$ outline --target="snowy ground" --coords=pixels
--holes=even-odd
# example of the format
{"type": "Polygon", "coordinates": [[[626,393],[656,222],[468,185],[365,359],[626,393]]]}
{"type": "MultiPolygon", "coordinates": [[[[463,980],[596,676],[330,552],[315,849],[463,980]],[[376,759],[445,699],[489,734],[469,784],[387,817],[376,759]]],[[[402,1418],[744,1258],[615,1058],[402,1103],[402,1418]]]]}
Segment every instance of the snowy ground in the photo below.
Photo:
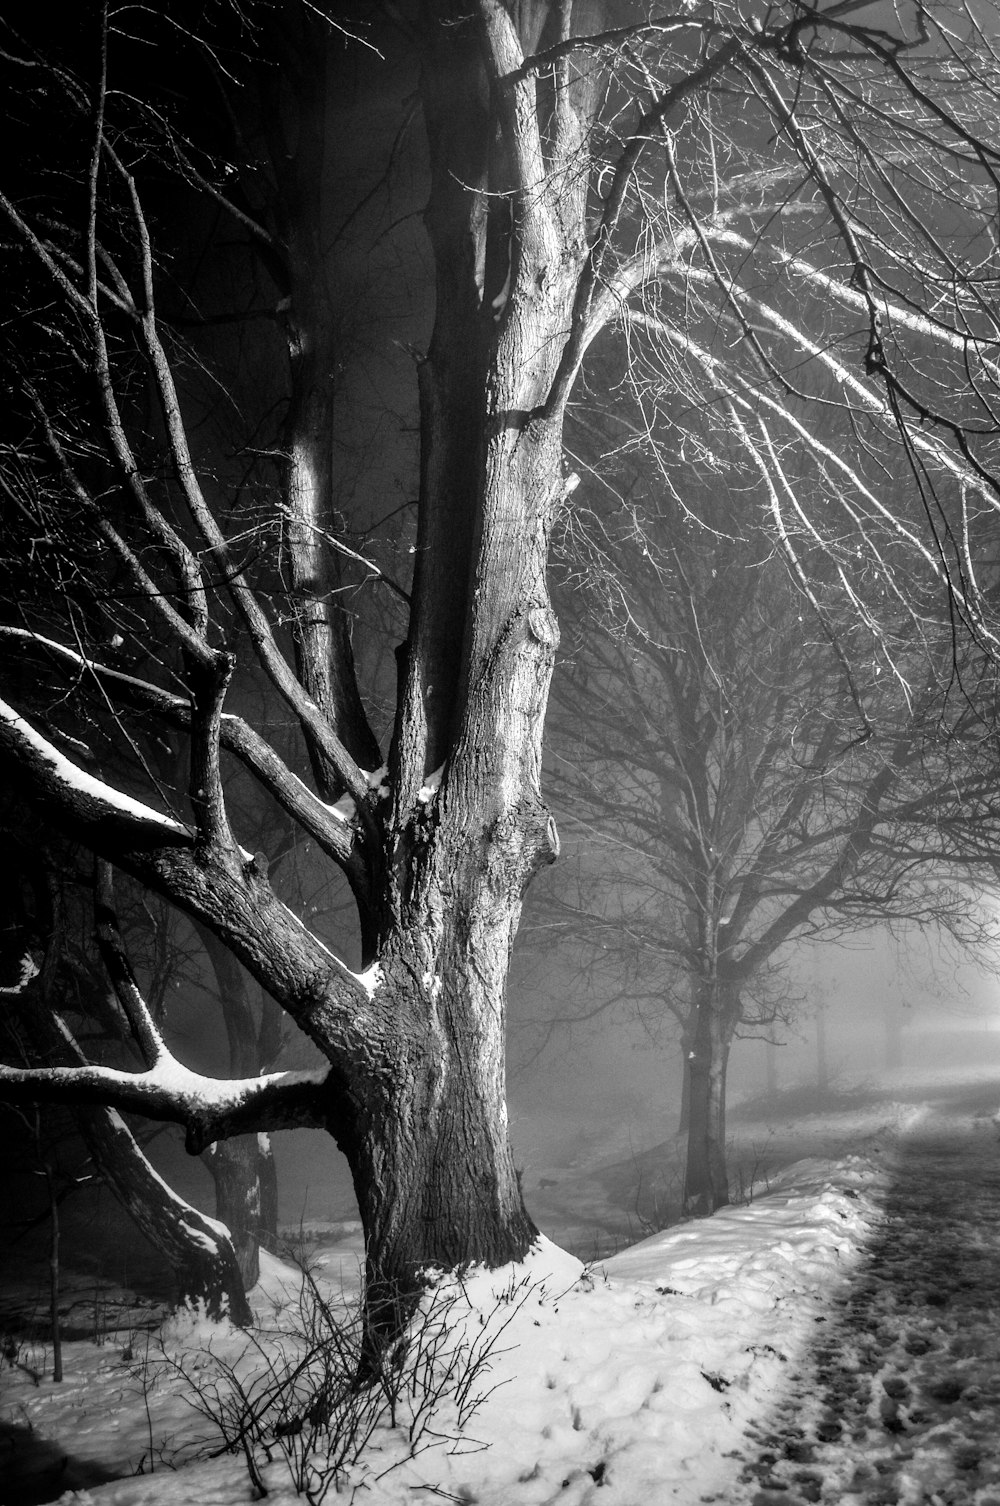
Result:
{"type": "MultiPolygon", "coordinates": [[[[858,1095],[844,1109],[766,1126],[773,1162],[750,1204],[656,1235],[589,1267],[544,1241],[523,1266],[441,1287],[431,1300],[421,1339],[429,1385],[418,1376],[390,1428],[386,1408],[360,1461],[327,1482],[328,1494],[380,1506],[447,1500],[491,1506],[684,1506],[705,1501],[792,1506],[804,1501],[928,1503],[932,1506],[1000,1506],[981,1459],[1000,1396],[983,1378],[1000,1376],[998,1345],[983,1361],[937,1340],[945,1359],[925,1386],[913,1375],[937,1341],[925,1312],[894,1349],[891,1329],[901,1320],[869,1266],[891,1227],[893,1186],[914,1137],[943,1129],[974,1141],[984,1166],[991,1165],[996,1132],[986,1113],[998,1100],[993,1083],[967,1080],[935,1087],[898,1081],[886,1092],[858,1095]],[[876,1383],[865,1389],[842,1378],[864,1368],[850,1359],[838,1370],[849,1319],[857,1358],[860,1326],[882,1327],[884,1341],[874,1358],[876,1383]],[[904,1460],[857,1477],[860,1455],[905,1450],[906,1437],[922,1420],[929,1437],[904,1460]],[[970,1408],[970,1388],[988,1422],[964,1434],[954,1421],[970,1408]],[[791,1143],[808,1144],[822,1153],[777,1170],[791,1143]],[[882,1291],[870,1312],[852,1293],[882,1291]],[[949,1485],[948,1472],[965,1472],[962,1495],[949,1485]],[[954,1391],[956,1366],[976,1371],[954,1391]],[[420,1412],[435,1389],[444,1393],[433,1410],[420,1412]]],[[[297,1277],[273,1262],[254,1298],[261,1328],[250,1349],[241,1334],[167,1331],[160,1343],[137,1331],[67,1345],[63,1384],[42,1378],[49,1356],[27,1345],[9,1353],[1,1376],[0,1416],[33,1431],[69,1460],[64,1481],[86,1481],[88,1465],[121,1479],[88,1485],[71,1498],[99,1506],[233,1506],[258,1498],[241,1454],[194,1458],[196,1440],[209,1452],[211,1431],[191,1402],[222,1383],[222,1365],[235,1372],[246,1390],[263,1385],[274,1330],[294,1316],[297,1277]]],[[[318,1274],[331,1290],[356,1282],[356,1239],[321,1249],[318,1274]]],[[[277,1506],[297,1500],[287,1464],[276,1447],[271,1464],[257,1451],[260,1480],[277,1506]]],[[[285,1452],[294,1456],[309,1428],[285,1435],[285,1452]]],[[[947,1237],[962,1246],[961,1206],[947,1237]]],[[[996,1312],[984,1312],[981,1327],[995,1333],[996,1312]]]]}

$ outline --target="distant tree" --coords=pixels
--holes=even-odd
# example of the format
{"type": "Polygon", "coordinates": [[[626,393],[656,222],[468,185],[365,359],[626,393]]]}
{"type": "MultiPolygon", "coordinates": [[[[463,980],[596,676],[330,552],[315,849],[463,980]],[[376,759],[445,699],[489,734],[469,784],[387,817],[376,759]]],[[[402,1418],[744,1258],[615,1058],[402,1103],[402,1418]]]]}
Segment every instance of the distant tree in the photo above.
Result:
{"type": "MultiPolygon", "coordinates": [[[[793,1007],[779,970],[790,943],[908,917],[954,927],[971,937],[983,923],[971,893],[955,883],[955,872],[973,873],[999,835],[998,762],[973,758],[961,739],[971,724],[986,742],[996,721],[985,682],[975,709],[965,694],[949,745],[939,725],[943,697],[924,651],[916,668],[927,684],[924,707],[908,704],[890,675],[883,676],[870,632],[866,668],[857,624],[845,613],[842,633],[830,642],[766,530],[756,524],[736,468],[712,495],[691,496],[695,516],[669,496],[651,497],[633,473],[627,508],[612,522],[578,510],[567,547],[573,651],[555,678],[549,783],[557,809],[577,832],[577,886],[552,890],[535,916],[546,945],[569,937],[580,969],[599,968],[593,991],[604,1005],[639,1002],[644,1020],[675,1020],[684,1063],[687,1154],[683,1207],[688,1214],[708,1214],[729,1201],[726,1155],[726,1076],[731,1047],[739,1034],[767,1034],[793,1007]]],[[[817,1018],[821,1076],[826,1074],[824,1018],[817,1018]]],[[[950,636],[944,636],[944,671],[951,673],[950,636]]]]}
{"type": "Polygon", "coordinates": [[[811,552],[829,562],[824,580],[871,613],[888,589],[878,551],[885,536],[907,544],[970,625],[990,633],[961,511],[992,506],[997,75],[989,39],[966,12],[906,5],[889,18],[850,7],[706,5],[648,20],[627,4],[432,0],[386,8],[405,35],[379,34],[406,79],[343,34],[344,8],[326,28],[313,7],[209,12],[201,33],[169,8],[80,11],[72,35],[45,14],[2,49],[11,136],[4,168],[7,580],[31,588],[7,617],[8,697],[0,734],[5,771],[65,831],[210,930],[324,1053],[324,1072],[218,1080],[184,1071],[148,1033],[145,1069],[126,1080],[98,1066],[3,1071],[4,1094],[100,1102],[184,1122],[190,1147],[303,1123],[331,1131],[350,1162],[366,1236],[370,1300],[412,1292],[427,1267],[519,1258],[534,1238],[508,1147],[503,1060],[505,978],[527,884],[557,853],[556,829],[540,792],[542,725],[558,633],[545,578],[550,532],[573,489],[562,462],[564,413],[594,340],[615,327],[632,344],[636,377],[655,409],[659,383],[711,410],[769,487],[776,530],[803,583],[811,552]],[[356,263],[387,236],[399,250],[395,311],[415,288],[417,326],[428,295],[417,264],[429,256],[435,303],[429,337],[416,336],[419,455],[412,578],[390,581],[391,563],[367,537],[377,498],[349,530],[332,489],[337,347],[329,262],[375,197],[385,210],[356,263]],[[203,416],[204,380],[173,316],[208,294],[167,257],[181,229],[205,223],[217,212],[217,239],[245,236],[258,251],[220,384],[245,426],[240,452],[224,465],[203,416]],[[355,897],[359,951],[353,967],[287,900],[264,852],[247,851],[232,828],[222,768],[234,759],[355,897]],[[362,687],[351,644],[366,584],[391,590],[402,615],[398,684],[383,727],[384,685],[362,687]],[[866,456],[901,445],[928,506],[921,534],[871,487],[866,456]],[[329,157],[361,139],[388,143],[359,195],[324,195],[329,157]],[[357,113],[330,138],[317,128],[341,46],[355,68],[357,113]],[[144,756],[139,730],[184,746],[185,786],[166,787],[144,756]],[[280,434],[240,387],[246,364],[279,372],[280,434]],[[809,417],[825,412],[831,382],[850,419],[851,453],[832,453],[809,417]],[[808,504],[787,486],[787,447],[808,449],[824,486],[808,504]],[[422,134],[405,185],[397,173],[417,85],[422,134]],[[861,526],[871,567],[863,592],[843,575],[861,526]],[[261,448],[280,451],[280,476],[242,485],[261,448]],[[270,685],[271,723],[248,717],[247,683],[270,685]],[[252,314],[283,339],[255,350],[245,333],[252,314]]]}

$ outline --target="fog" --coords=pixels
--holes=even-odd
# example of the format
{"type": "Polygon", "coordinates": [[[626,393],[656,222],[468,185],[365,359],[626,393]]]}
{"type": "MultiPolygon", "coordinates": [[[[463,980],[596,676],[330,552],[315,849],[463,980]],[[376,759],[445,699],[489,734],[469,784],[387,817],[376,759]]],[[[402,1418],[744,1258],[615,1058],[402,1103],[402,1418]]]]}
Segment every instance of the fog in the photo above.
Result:
{"type": "MultiPolygon", "coordinates": [[[[875,930],[848,944],[800,945],[786,967],[791,1020],[775,1029],[773,1042],[743,1037],[733,1045],[728,1082],[729,1115],[736,1121],[741,1104],[752,1100],[757,1119],[779,1111],[783,1092],[813,1086],[819,1104],[825,1091],[859,1089],[874,1080],[898,1079],[900,1085],[969,1067],[1000,1066],[1000,983],[986,960],[959,953],[940,937],[916,931],[896,939],[875,930]]],[[[517,1163],[522,1168],[529,1205],[543,1223],[538,1194],[584,1164],[612,1166],[663,1146],[675,1155],[681,1087],[681,1048],[667,1033],[659,1038],[621,1007],[594,1020],[557,1028],[542,1046],[536,1024],[540,989],[528,991],[515,980],[512,990],[508,1077],[511,1129],[517,1163]]],[[[274,1137],[280,1175],[281,1219],[285,1225],[352,1218],[355,1210],[345,1163],[326,1136],[304,1130],[274,1137]]],[[[211,1184],[199,1166],[185,1169],[183,1152],[170,1154],[176,1174],[199,1191],[199,1200],[211,1211],[211,1184]]],[[[548,977],[544,1001],[553,1013],[571,1013],[573,999],[560,996],[558,977],[548,977]]]]}

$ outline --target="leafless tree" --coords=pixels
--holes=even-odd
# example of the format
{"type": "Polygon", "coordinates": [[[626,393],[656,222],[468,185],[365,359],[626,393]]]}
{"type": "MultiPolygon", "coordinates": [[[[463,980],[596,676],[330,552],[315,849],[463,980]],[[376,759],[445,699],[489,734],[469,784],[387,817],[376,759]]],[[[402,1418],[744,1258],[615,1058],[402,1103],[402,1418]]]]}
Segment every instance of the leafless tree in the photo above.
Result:
{"type": "MultiPolygon", "coordinates": [[[[426,1266],[517,1258],[534,1238],[508,1148],[503,1073],[504,985],[525,889],[558,846],[540,786],[542,724],[558,633],[545,578],[550,531],[574,490],[562,456],[565,409],[595,340],[613,329],[634,348],[634,381],[654,427],[664,389],[710,411],[759,473],[783,548],[822,618],[835,588],[871,615],[892,585],[883,568],[886,539],[911,550],[960,618],[989,639],[992,629],[975,556],[980,516],[994,511],[996,57],[971,13],[915,3],[885,19],[853,4],[699,5],[651,18],[624,0],[432,0],[385,9],[405,32],[355,41],[288,6],[278,17],[270,99],[237,91],[230,116],[241,129],[256,97],[293,146],[284,156],[207,152],[173,105],[149,101],[119,12],[98,10],[78,66],[9,37],[2,64],[21,116],[37,127],[38,180],[3,192],[12,404],[4,476],[6,505],[18,523],[15,568],[49,584],[8,616],[9,699],[0,735],[7,772],[66,832],[206,926],[324,1052],[326,1072],[210,1081],[176,1064],[133,996],[133,1028],[146,1043],[146,1069],[125,1081],[95,1066],[3,1074],[4,1092],[105,1102],[183,1121],[194,1148],[241,1133],[309,1123],[331,1131],[349,1159],[365,1228],[370,1292],[410,1290],[426,1266]],[[413,59],[423,137],[422,164],[381,228],[392,237],[420,199],[435,298],[429,338],[416,340],[420,454],[412,578],[398,580],[337,514],[331,487],[335,345],[321,189],[329,158],[350,140],[310,136],[307,111],[328,84],[331,50],[345,46],[365,77],[353,130],[398,109],[394,152],[414,111],[364,40],[413,59]],[[169,167],[261,251],[253,307],[283,331],[281,481],[246,494],[193,419],[194,368],[168,317],[178,305],[161,254],[167,225],[201,212],[164,180],[169,167]],[[247,852],[231,824],[221,770],[234,759],[352,891],[360,940],[354,967],[285,901],[264,853],[247,852]],[[400,602],[403,641],[387,736],[360,682],[350,642],[366,583],[400,602]],[[907,458],[922,520],[886,501],[866,462],[891,443],[907,458]],[[144,756],[140,729],[184,744],[186,787],[166,788],[144,756]],[[245,715],[246,660],[269,685],[281,736],[245,715]],[[786,462],[790,445],[812,453],[824,507],[795,490],[786,462]],[[839,454],[809,420],[833,401],[848,415],[852,449],[839,454]],[[857,546],[871,562],[863,591],[847,572],[857,546]]],[[[174,80],[182,46],[213,63],[215,86],[243,78],[255,11],[239,36],[199,34],[166,8],[160,38],[174,80]]],[[[245,454],[263,428],[249,416],[245,454]]]]}
{"type": "Polygon", "coordinates": [[[966,690],[946,731],[940,680],[950,678],[953,646],[947,620],[938,623],[939,673],[934,677],[927,651],[933,624],[924,621],[924,646],[896,663],[925,682],[922,708],[889,676],[878,675],[877,649],[891,637],[888,612],[863,648],[852,613],[842,610],[839,631],[827,639],[768,531],[756,525],[745,493],[721,481],[682,509],[669,495],[651,498],[628,465],[629,498],[612,521],[578,509],[567,544],[565,620],[573,621],[573,651],[557,674],[550,737],[550,787],[556,807],[577,836],[578,883],[551,893],[534,918],[541,940],[569,940],[580,969],[597,967],[606,992],[590,1009],[640,1001],[644,1018],[674,1018],[683,1050],[688,1148],[683,1205],[687,1214],[708,1214],[729,1201],[726,1155],[726,1075],[731,1046],[739,1034],[768,1034],[791,1007],[779,968],[790,944],[902,919],[948,927],[969,941],[981,941],[985,915],[974,899],[975,875],[1000,837],[993,676],[980,679],[978,702],[971,699],[972,654],[962,656],[966,690]]]}

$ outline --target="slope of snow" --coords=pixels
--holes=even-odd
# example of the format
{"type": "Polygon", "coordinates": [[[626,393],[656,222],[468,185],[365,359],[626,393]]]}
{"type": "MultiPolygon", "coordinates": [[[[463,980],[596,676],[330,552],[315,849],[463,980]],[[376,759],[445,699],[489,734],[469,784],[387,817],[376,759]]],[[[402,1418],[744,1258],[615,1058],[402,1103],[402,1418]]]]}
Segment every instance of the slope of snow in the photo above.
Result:
{"type": "MultiPolygon", "coordinates": [[[[738,1478],[735,1454],[749,1423],[768,1409],[814,1332],[813,1324],[855,1266],[875,1221],[894,1155],[892,1128],[834,1162],[811,1159],[791,1167],[751,1204],[656,1235],[601,1264],[587,1267],[543,1239],[519,1267],[472,1273],[459,1285],[442,1282],[428,1301],[448,1317],[448,1345],[478,1345],[482,1359],[474,1388],[485,1397],[460,1431],[455,1396],[446,1398],[410,1460],[404,1427],[379,1426],[365,1454],[340,1482],[343,1494],[379,1506],[443,1499],[490,1506],[688,1506],[721,1491],[738,1478]]],[[[194,1440],[208,1444],[211,1429],[192,1408],[192,1377],[213,1382],[213,1354],[253,1377],[262,1361],[240,1333],[173,1324],[160,1342],[138,1334],[102,1348],[76,1342],[65,1347],[66,1382],[33,1381],[27,1370],[43,1368],[44,1355],[21,1350],[18,1368],[4,1370],[2,1414],[55,1441],[77,1461],[90,1459],[130,1477],[80,1490],[72,1499],[101,1506],[234,1506],[256,1498],[240,1456],[191,1461],[194,1440]]],[[[263,1344],[299,1285],[295,1271],[270,1260],[254,1297],[263,1344]]],[[[332,1285],[342,1268],[349,1289],[356,1266],[356,1244],[324,1251],[322,1278],[332,1285]]],[[[286,1506],[296,1499],[286,1466],[277,1456],[264,1470],[270,1501],[286,1506]]],[[[896,1131],[920,1115],[911,1104],[894,1109],[896,1131]]]]}

